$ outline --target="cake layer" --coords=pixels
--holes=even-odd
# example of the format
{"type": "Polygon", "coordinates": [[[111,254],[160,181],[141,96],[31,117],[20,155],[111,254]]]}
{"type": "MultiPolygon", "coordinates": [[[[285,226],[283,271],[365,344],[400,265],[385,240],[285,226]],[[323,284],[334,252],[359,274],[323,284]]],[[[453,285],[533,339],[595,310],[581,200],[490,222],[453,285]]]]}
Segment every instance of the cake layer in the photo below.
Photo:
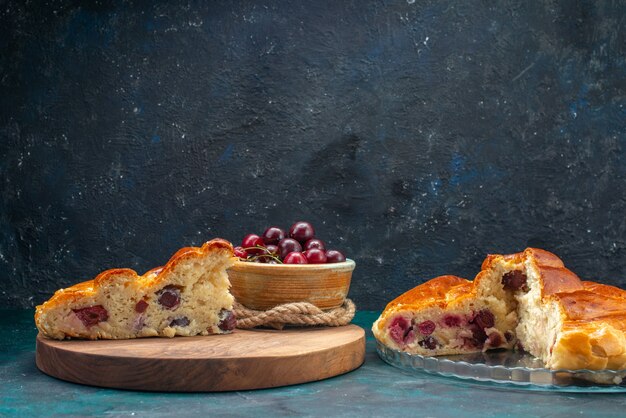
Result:
{"type": "Polygon", "coordinates": [[[583,282],[571,271],[567,269],[556,255],[540,249],[529,248],[522,252],[509,255],[489,255],[484,261],[480,272],[473,281],[451,276],[438,277],[416,287],[390,302],[373,326],[374,335],[382,343],[393,349],[424,355],[461,354],[496,348],[515,348],[525,350],[544,361],[547,367],[554,369],[625,369],[626,363],[626,290],[591,282],[583,282]]]}
{"type": "Polygon", "coordinates": [[[102,272],[95,278],[58,291],[46,302],[36,308],[35,321],[40,332],[50,338],[120,339],[159,336],[164,337],[202,335],[227,332],[234,328],[235,320],[232,311],[233,298],[229,291],[230,286],[226,269],[234,263],[233,249],[229,241],[214,239],[199,247],[182,248],[163,266],[149,271],[141,276],[131,269],[113,269],[102,272]]]}

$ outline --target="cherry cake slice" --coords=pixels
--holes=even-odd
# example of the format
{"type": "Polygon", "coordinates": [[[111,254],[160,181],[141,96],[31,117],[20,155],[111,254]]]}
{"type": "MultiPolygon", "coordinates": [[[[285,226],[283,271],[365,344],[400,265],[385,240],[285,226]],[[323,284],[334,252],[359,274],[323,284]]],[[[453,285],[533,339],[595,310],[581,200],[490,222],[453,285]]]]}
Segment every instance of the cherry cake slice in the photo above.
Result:
{"type": "Polygon", "coordinates": [[[522,252],[509,255],[490,255],[484,261],[480,272],[473,281],[453,276],[441,276],[413,288],[389,303],[371,329],[379,342],[393,349],[428,356],[460,354],[484,351],[499,348],[524,350],[543,360],[547,368],[558,369],[623,370],[626,366],[626,291],[615,287],[580,280],[574,273],[567,269],[556,255],[540,249],[529,248],[522,252]]]}
{"type": "Polygon", "coordinates": [[[233,298],[229,291],[230,282],[226,271],[235,261],[232,245],[225,240],[214,239],[199,247],[183,248],[174,255],[165,266],[154,269],[141,276],[131,269],[114,269],[103,272],[94,279],[57,291],[52,298],[36,308],[35,321],[41,333],[49,338],[122,339],[157,336],[162,337],[204,335],[231,332],[237,323],[232,312],[233,298]]]}

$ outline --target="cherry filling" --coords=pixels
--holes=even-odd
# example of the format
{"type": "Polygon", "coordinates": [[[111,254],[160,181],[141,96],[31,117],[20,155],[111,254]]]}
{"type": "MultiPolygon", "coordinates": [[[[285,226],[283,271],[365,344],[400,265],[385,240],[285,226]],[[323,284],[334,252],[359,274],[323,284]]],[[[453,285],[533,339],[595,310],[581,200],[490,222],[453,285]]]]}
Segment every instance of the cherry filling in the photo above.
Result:
{"type": "Polygon", "coordinates": [[[389,332],[391,337],[395,342],[399,344],[404,342],[404,338],[409,332],[411,328],[409,321],[404,318],[405,317],[397,316],[392,322],[389,327],[389,332]]]}
{"type": "Polygon", "coordinates": [[[137,313],[141,313],[145,312],[148,306],[148,304],[145,300],[141,300],[135,304],[135,310],[137,313]]]}
{"type": "Polygon", "coordinates": [[[233,311],[224,309],[222,309],[219,314],[220,321],[217,327],[223,331],[230,331],[236,329],[236,317],[233,311]]]}
{"type": "Polygon", "coordinates": [[[189,319],[186,317],[180,317],[182,318],[177,318],[171,321],[170,323],[170,327],[176,326],[183,327],[188,326],[190,323],[189,319]]]}
{"type": "Polygon", "coordinates": [[[497,347],[501,346],[503,342],[500,334],[496,332],[494,332],[488,335],[487,344],[489,347],[497,347]]]}
{"type": "Polygon", "coordinates": [[[493,327],[495,323],[495,318],[492,312],[488,310],[482,310],[478,312],[469,320],[468,327],[472,334],[472,338],[466,339],[466,343],[470,346],[480,348],[484,346],[487,335],[484,329],[493,327]]]}
{"type": "Polygon", "coordinates": [[[106,309],[101,305],[96,306],[88,307],[80,309],[73,309],[73,311],[76,315],[86,327],[90,327],[95,325],[108,319],[108,313],[106,309]]]}
{"type": "Polygon", "coordinates": [[[403,342],[404,344],[408,344],[415,340],[416,336],[416,333],[415,328],[412,327],[407,330],[403,337],[403,342]]]}
{"type": "Polygon", "coordinates": [[[494,326],[495,322],[495,318],[492,312],[488,310],[482,310],[475,314],[474,318],[469,323],[474,323],[481,328],[490,328],[494,326]]]}
{"type": "Polygon", "coordinates": [[[421,347],[432,350],[436,349],[438,345],[438,341],[433,337],[431,336],[427,336],[427,337],[417,343],[421,346],[421,347]]]}
{"type": "Polygon", "coordinates": [[[461,316],[452,314],[451,314],[444,316],[443,320],[444,324],[448,327],[457,327],[461,325],[462,321],[462,320],[461,316]]]}
{"type": "Polygon", "coordinates": [[[436,327],[435,323],[433,321],[427,320],[418,324],[418,328],[421,334],[424,335],[429,335],[433,333],[436,327]]]}
{"type": "Polygon", "coordinates": [[[527,285],[527,277],[525,273],[519,270],[514,270],[504,274],[501,281],[505,290],[511,290],[513,291],[522,289],[524,291],[528,291],[529,289],[527,285]]]}
{"type": "MultiPolygon", "coordinates": [[[[392,322],[389,328],[389,332],[391,337],[396,343],[401,344],[408,344],[415,340],[416,336],[416,330],[408,320],[402,317],[396,317],[392,322]]],[[[419,329],[419,325],[417,328],[419,329]]]]}
{"type": "Polygon", "coordinates": [[[181,286],[173,285],[169,285],[155,293],[158,297],[158,301],[161,305],[167,309],[175,309],[180,303],[180,296],[181,286]]]}

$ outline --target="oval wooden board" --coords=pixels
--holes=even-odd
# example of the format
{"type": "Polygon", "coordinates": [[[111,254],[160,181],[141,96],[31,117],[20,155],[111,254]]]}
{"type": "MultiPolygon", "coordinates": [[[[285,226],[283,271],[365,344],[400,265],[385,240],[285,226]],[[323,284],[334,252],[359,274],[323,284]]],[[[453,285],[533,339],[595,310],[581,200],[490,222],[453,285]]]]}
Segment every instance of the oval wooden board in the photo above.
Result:
{"type": "Polygon", "coordinates": [[[161,338],[148,338],[129,340],[100,340],[96,341],[74,340],[58,341],[37,335],[36,361],[38,368],[45,373],[57,378],[77,383],[112,388],[157,391],[226,391],[268,388],[320,380],[348,372],[360,366],[364,362],[365,346],[365,334],[363,329],[354,324],[341,327],[329,327],[276,330],[236,330],[233,334],[191,337],[161,338]]]}

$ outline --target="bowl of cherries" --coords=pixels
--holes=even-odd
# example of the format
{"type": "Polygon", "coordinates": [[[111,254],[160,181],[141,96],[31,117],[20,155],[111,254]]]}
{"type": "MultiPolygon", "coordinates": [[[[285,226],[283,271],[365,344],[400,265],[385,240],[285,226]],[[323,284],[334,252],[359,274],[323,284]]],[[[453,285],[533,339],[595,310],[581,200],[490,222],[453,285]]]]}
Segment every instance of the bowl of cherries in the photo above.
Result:
{"type": "Polygon", "coordinates": [[[235,247],[235,255],[238,259],[228,271],[232,293],[238,302],[251,309],[266,310],[281,304],[296,302],[309,302],[322,309],[330,309],[340,307],[347,296],[355,263],[338,250],[327,248],[325,242],[316,237],[314,228],[309,222],[299,221],[286,230],[276,226],[270,226],[261,235],[249,234],[244,237],[240,246],[235,247]]]}

